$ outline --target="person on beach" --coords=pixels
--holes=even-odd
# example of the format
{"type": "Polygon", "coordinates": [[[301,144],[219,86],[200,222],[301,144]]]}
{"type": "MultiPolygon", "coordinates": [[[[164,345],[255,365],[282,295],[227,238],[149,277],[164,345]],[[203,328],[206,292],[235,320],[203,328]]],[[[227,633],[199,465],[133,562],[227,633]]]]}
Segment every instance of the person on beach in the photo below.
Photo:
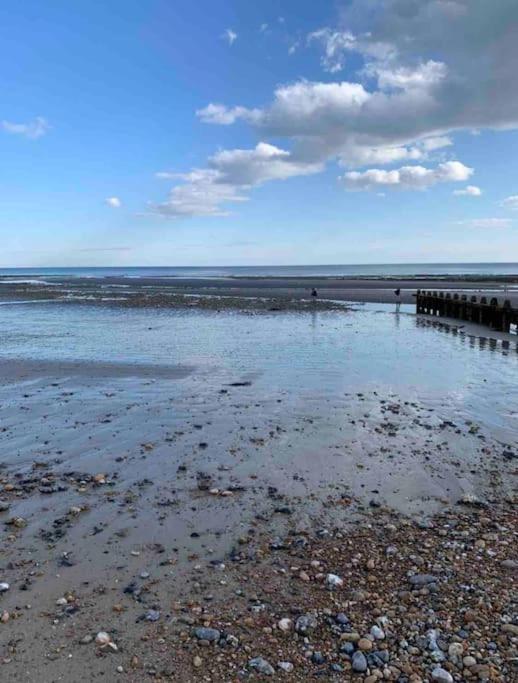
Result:
{"type": "Polygon", "coordinates": [[[311,292],[311,296],[313,301],[316,302],[318,296],[318,292],[317,292],[316,288],[313,287],[311,292]]]}
{"type": "Polygon", "coordinates": [[[398,313],[400,312],[401,300],[401,292],[400,288],[396,288],[398,289],[394,290],[394,293],[396,297],[396,313],[398,313]]]}

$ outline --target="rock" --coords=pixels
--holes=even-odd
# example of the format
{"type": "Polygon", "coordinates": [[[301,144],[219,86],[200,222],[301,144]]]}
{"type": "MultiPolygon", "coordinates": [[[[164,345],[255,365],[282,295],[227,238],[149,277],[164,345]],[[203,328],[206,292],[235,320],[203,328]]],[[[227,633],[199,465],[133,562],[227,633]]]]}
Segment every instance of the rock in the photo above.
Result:
{"type": "Polygon", "coordinates": [[[326,659],[325,658],[322,654],[321,652],[314,652],[311,658],[313,663],[317,665],[321,665],[325,663],[326,659]]]}
{"type": "Polygon", "coordinates": [[[275,671],[268,661],[261,657],[257,657],[249,660],[248,666],[253,669],[264,675],[271,676],[269,675],[274,675],[275,671]]]}
{"type": "Polygon", "coordinates": [[[362,673],[366,672],[368,667],[367,660],[364,654],[360,651],[356,651],[352,658],[352,666],[353,670],[357,673],[362,673]]]}
{"type": "Polygon", "coordinates": [[[295,629],[298,633],[303,634],[307,633],[311,631],[317,627],[317,622],[316,618],[312,615],[307,614],[305,615],[301,615],[297,620],[295,625],[295,629]]]}
{"type": "Polygon", "coordinates": [[[56,599],[56,605],[61,606],[67,605],[67,599],[63,597],[56,599]]]}
{"type": "Polygon", "coordinates": [[[432,583],[436,583],[438,579],[434,576],[429,574],[416,574],[409,577],[409,582],[414,586],[424,586],[432,583]]]}
{"type": "Polygon", "coordinates": [[[370,632],[373,637],[377,640],[381,640],[385,639],[385,632],[379,626],[375,625],[371,628],[370,632]]]}
{"type": "Polygon", "coordinates": [[[282,670],[287,673],[291,673],[294,669],[294,665],[290,662],[285,661],[281,661],[277,663],[278,668],[282,670]]]}
{"type": "Polygon", "coordinates": [[[477,660],[472,656],[467,656],[463,658],[463,663],[464,667],[469,668],[474,666],[477,664],[477,660]]]}
{"type": "Polygon", "coordinates": [[[89,634],[88,634],[82,638],[79,642],[81,643],[79,644],[88,644],[92,642],[93,640],[93,636],[89,634]]]}
{"type": "Polygon", "coordinates": [[[194,629],[194,634],[198,640],[204,640],[210,642],[215,642],[219,641],[221,634],[219,630],[213,628],[203,627],[198,627],[194,629]]]}
{"type": "Polygon", "coordinates": [[[513,636],[518,636],[518,625],[514,624],[506,623],[508,624],[503,624],[501,628],[502,632],[507,633],[513,636]]]}
{"type": "Polygon", "coordinates": [[[518,571],[518,561],[510,559],[505,559],[507,560],[502,561],[501,566],[507,569],[511,569],[513,571],[518,571]]]}
{"type": "Polygon", "coordinates": [[[373,644],[371,640],[367,638],[360,638],[360,639],[357,644],[359,649],[363,651],[368,651],[372,650],[373,646],[373,644]]]}
{"type": "Polygon", "coordinates": [[[4,512],[8,511],[10,507],[10,503],[4,501],[0,501],[0,512],[4,512]]]}
{"type": "Polygon", "coordinates": [[[454,661],[458,660],[462,656],[464,649],[462,643],[451,643],[448,648],[448,654],[450,658],[454,661]]]}
{"type": "Polygon", "coordinates": [[[9,612],[4,610],[1,614],[0,617],[0,622],[2,623],[6,623],[9,621],[10,617],[10,616],[9,612]]]}
{"type": "Polygon", "coordinates": [[[102,631],[97,633],[95,640],[96,644],[97,644],[102,648],[108,647],[115,651],[119,650],[116,645],[112,640],[109,634],[102,631]]]}
{"type": "Polygon", "coordinates": [[[160,616],[160,612],[157,610],[149,609],[145,616],[145,620],[151,622],[155,622],[159,620],[160,616]]]}
{"type": "Polygon", "coordinates": [[[284,618],[279,620],[277,625],[280,630],[285,632],[289,631],[293,627],[293,623],[291,619],[287,618],[284,618]]]}
{"type": "Polygon", "coordinates": [[[8,591],[10,587],[9,583],[5,582],[0,582],[0,593],[8,591]]]}
{"type": "Polygon", "coordinates": [[[196,655],[193,660],[193,665],[195,668],[199,668],[202,666],[203,662],[200,656],[196,655]]]}
{"type": "Polygon", "coordinates": [[[454,680],[450,673],[444,669],[440,667],[436,667],[432,672],[431,677],[432,675],[432,680],[436,681],[439,683],[453,683],[454,680]]]}
{"type": "Polygon", "coordinates": [[[349,622],[348,616],[343,613],[338,613],[335,618],[336,622],[341,625],[347,625],[349,622]]]}
{"type": "Polygon", "coordinates": [[[343,579],[337,575],[331,573],[327,575],[326,580],[326,584],[327,586],[330,590],[342,587],[344,583],[343,579]]]}

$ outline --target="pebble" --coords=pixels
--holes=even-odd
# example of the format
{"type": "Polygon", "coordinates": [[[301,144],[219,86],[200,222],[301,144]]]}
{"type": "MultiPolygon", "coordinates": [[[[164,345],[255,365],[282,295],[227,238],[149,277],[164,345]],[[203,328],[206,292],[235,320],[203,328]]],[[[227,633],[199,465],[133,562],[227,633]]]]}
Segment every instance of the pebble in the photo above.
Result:
{"type": "Polygon", "coordinates": [[[339,588],[342,587],[344,582],[342,578],[337,575],[331,573],[329,574],[328,574],[326,578],[326,583],[329,589],[339,588]]]}
{"type": "Polygon", "coordinates": [[[290,662],[285,661],[281,661],[276,665],[282,670],[287,673],[291,673],[294,669],[294,665],[290,662]]]}
{"type": "Polygon", "coordinates": [[[219,630],[212,628],[202,627],[198,627],[194,629],[194,635],[200,640],[205,640],[209,642],[215,642],[219,641],[221,634],[219,630]]]}
{"type": "Polygon", "coordinates": [[[375,625],[371,628],[370,634],[377,640],[381,640],[385,639],[385,633],[379,626],[375,625]]]}
{"type": "Polygon", "coordinates": [[[295,630],[299,633],[304,634],[316,628],[317,626],[317,621],[315,617],[311,615],[301,615],[297,620],[295,626],[295,630]]]}
{"type": "Polygon", "coordinates": [[[367,638],[360,638],[360,639],[357,644],[359,649],[363,651],[368,651],[372,650],[373,646],[373,645],[372,641],[367,638]]]}
{"type": "Polygon", "coordinates": [[[4,610],[1,614],[0,617],[0,622],[2,623],[6,623],[9,621],[10,617],[10,616],[9,612],[4,610]]]}
{"type": "Polygon", "coordinates": [[[8,591],[10,587],[9,583],[5,582],[0,582],[0,593],[8,591]]]}
{"type": "Polygon", "coordinates": [[[202,666],[203,662],[200,656],[196,655],[193,660],[193,663],[194,667],[199,668],[202,666]]]}
{"type": "Polygon", "coordinates": [[[275,671],[274,669],[268,661],[261,657],[255,657],[249,661],[248,666],[262,674],[267,676],[274,675],[275,671]]]}
{"type": "Polygon", "coordinates": [[[436,667],[432,672],[432,680],[436,681],[439,683],[453,683],[453,678],[449,672],[444,669],[440,667],[436,667]]]}
{"type": "Polygon", "coordinates": [[[463,658],[463,663],[464,667],[469,668],[474,666],[477,664],[477,660],[472,656],[467,656],[463,658]]]}
{"type": "Polygon", "coordinates": [[[430,574],[417,574],[410,576],[409,580],[412,585],[417,586],[422,586],[433,583],[437,582],[437,577],[430,574]]]}
{"type": "Polygon", "coordinates": [[[353,656],[352,661],[352,665],[353,671],[359,673],[363,673],[367,670],[368,666],[366,658],[364,654],[360,651],[356,651],[353,656]]]}
{"type": "Polygon", "coordinates": [[[514,636],[518,636],[518,625],[514,624],[507,623],[507,624],[502,625],[501,630],[506,633],[508,633],[514,636]]]}
{"type": "Polygon", "coordinates": [[[10,505],[8,502],[0,501],[0,512],[4,512],[9,510],[10,506],[10,505]]]}
{"type": "Polygon", "coordinates": [[[286,632],[292,629],[293,623],[291,619],[287,618],[284,618],[279,620],[277,625],[280,630],[286,632]]]}

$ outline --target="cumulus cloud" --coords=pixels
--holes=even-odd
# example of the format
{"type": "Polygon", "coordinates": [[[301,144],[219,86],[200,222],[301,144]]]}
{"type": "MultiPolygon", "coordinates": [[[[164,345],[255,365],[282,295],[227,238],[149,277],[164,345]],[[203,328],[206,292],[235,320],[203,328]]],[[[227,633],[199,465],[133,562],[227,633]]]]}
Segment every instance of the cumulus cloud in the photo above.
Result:
{"type": "Polygon", "coordinates": [[[511,195],[502,201],[501,204],[503,207],[515,210],[516,209],[518,209],[518,195],[511,195]]]}
{"type": "Polygon", "coordinates": [[[114,197],[109,197],[105,199],[105,203],[109,206],[113,208],[120,208],[122,204],[120,199],[118,197],[112,196],[114,197]]]}
{"type": "Polygon", "coordinates": [[[222,207],[229,203],[242,202],[248,199],[245,193],[253,187],[271,180],[283,180],[294,176],[311,174],[322,170],[322,165],[294,161],[288,151],[266,143],[259,143],[254,149],[236,149],[220,151],[208,159],[208,168],[198,169],[186,174],[178,174],[166,172],[157,174],[158,177],[181,181],[181,184],[174,186],[167,201],[151,208],[161,215],[172,217],[191,216],[219,216],[228,215],[228,210],[222,207]]]}
{"type": "Polygon", "coordinates": [[[503,228],[509,228],[512,224],[512,219],[491,217],[489,218],[483,218],[473,219],[465,221],[461,221],[457,224],[462,225],[474,228],[486,229],[503,228]]]}
{"type": "Polygon", "coordinates": [[[232,46],[233,44],[236,40],[238,36],[231,28],[227,28],[222,35],[222,38],[228,42],[229,46],[232,46]]]}
{"type": "Polygon", "coordinates": [[[16,135],[20,135],[32,139],[37,139],[45,135],[50,130],[50,126],[46,120],[41,117],[37,117],[34,121],[27,123],[15,123],[4,120],[1,123],[2,128],[5,132],[16,135]]]}
{"type": "MultiPolygon", "coordinates": [[[[295,145],[294,154],[312,156],[321,160],[336,157],[347,163],[348,152],[359,147],[399,147],[411,145],[425,138],[440,138],[459,130],[518,127],[518,72],[514,66],[518,60],[518,48],[514,28],[518,20],[518,4],[513,0],[502,0],[495,5],[483,0],[354,0],[343,13],[343,27],[319,29],[310,34],[308,41],[322,45],[322,58],[327,69],[337,72],[343,63],[345,53],[352,53],[360,63],[357,80],[324,83],[300,81],[277,88],[269,105],[252,111],[243,106],[228,108],[230,118],[246,120],[260,130],[261,137],[274,136],[286,137],[295,145]]],[[[351,154],[351,166],[356,162],[357,154],[351,154]]],[[[216,122],[216,118],[204,116],[204,120],[216,122]]]]}
{"type": "Polygon", "coordinates": [[[469,185],[464,188],[454,191],[453,194],[457,196],[467,196],[476,197],[481,196],[482,192],[479,186],[469,185]]]}
{"type": "Polygon", "coordinates": [[[344,7],[338,26],[317,29],[307,36],[307,43],[320,48],[323,68],[330,74],[337,73],[346,65],[357,69],[349,71],[348,78],[327,82],[300,80],[278,86],[267,103],[212,103],[196,113],[203,122],[228,126],[239,121],[250,125],[262,141],[274,140],[284,154],[260,161],[258,150],[231,150],[208,161],[207,168],[221,174],[211,180],[211,185],[230,185],[229,197],[242,197],[244,185],[238,183],[239,175],[253,184],[315,171],[332,160],[347,168],[342,180],[350,189],[367,189],[371,187],[427,188],[439,183],[466,181],[473,171],[459,162],[449,161],[432,166],[424,160],[444,161],[436,153],[452,144],[452,136],[459,131],[518,128],[518,42],[516,38],[518,7],[516,0],[500,0],[497,4],[483,0],[351,0],[344,7]],[[419,162],[423,165],[413,166],[407,162],[419,162]]]}
{"type": "Polygon", "coordinates": [[[364,172],[352,171],[345,174],[341,179],[349,190],[370,190],[384,188],[397,188],[409,190],[424,190],[438,183],[465,181],[473,173],[472,169],[457,161],[451,161],[440,164],[434,169],[428,168],[418,165],[402,167],[398,169],[387,170],[379,169],[370,169],[364,172]]]}

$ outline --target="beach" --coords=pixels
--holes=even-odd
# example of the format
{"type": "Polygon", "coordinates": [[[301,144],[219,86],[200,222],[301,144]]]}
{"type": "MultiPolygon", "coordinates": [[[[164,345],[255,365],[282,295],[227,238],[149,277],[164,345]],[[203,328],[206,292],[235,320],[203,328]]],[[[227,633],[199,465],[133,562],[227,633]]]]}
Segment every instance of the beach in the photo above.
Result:
{"type": "MultiPolygon", "coordinates": [[[[155,283],[104,282],[2,285],[2,347],[0,353],[0,521],[2,525],[0,581],[7,585],[0,598],[2,679],[15,681],[150,680],[196,681],[289,680],[427,681],[438,664],[458,680],[512,681],[517,654],[512,605],[517,565],[515,493],[518,435],[516,424],[518,353],[506,336],[414,315],[414,307],[349,301],[358,284],[331,282],[332,300],[313,302],[307,296],[307,282],[211,282],[155,283]],[[66,288],[76,299],[61,299],[66,288]]],[[[397,284],[362,282],[362,292],[382,299],[397,284]]]]}

